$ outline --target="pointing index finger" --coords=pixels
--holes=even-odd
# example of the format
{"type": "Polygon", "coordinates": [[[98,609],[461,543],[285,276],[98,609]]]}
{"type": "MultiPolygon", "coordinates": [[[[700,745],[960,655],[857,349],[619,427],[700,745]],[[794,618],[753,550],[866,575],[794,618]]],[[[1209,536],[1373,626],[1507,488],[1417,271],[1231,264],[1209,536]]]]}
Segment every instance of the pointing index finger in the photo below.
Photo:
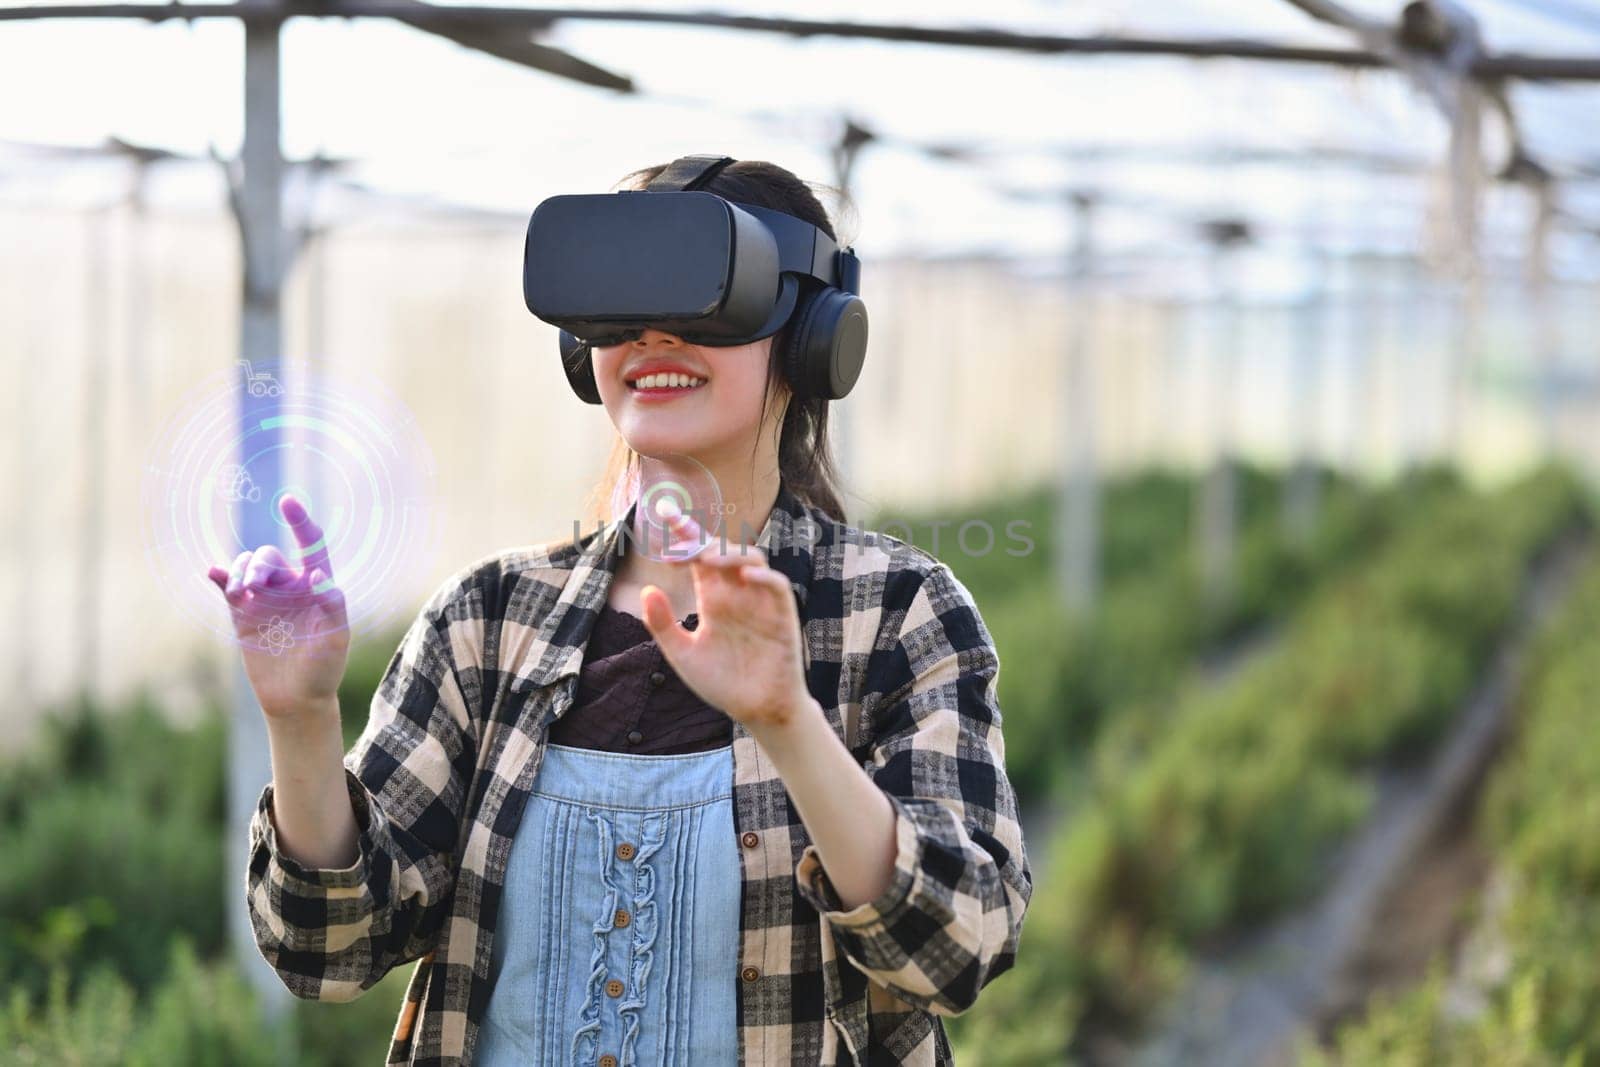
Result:
{"type": "Polygon", "coordinates": [[[303,569],[308,572],[313,568],[320,568],[330,580],[333,576],[326,539],[321,528],[309,515],[305,508],[293,495],[285,494],[281,499],[280,508],[285,518],[289,522],[299,550],[303,569]]]}
{"type": "Polygon", "coordinates": [[[691,513],[672,508],[666,519],[680,537],[687,541],[697,541],[706,550],[682,558],[699,565],[720,568],[732,573],[743,567],[766,564],[765,554],[759,547],[742,544],[731,548],[724,530],[719,548],[713,550],[708,547],[715,539],[710,538],[704,527],[691,513]]]}

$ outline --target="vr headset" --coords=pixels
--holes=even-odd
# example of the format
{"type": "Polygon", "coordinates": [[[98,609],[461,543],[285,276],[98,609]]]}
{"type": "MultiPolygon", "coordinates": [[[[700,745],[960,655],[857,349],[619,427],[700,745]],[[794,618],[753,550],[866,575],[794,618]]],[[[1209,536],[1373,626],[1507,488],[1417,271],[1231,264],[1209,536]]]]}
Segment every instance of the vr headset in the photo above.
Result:
{"type": "Polygon", "coordinates": [[[642,191],[554,196],[542,201],[531,216],[526,236],[523,281],[524,303],[535,316],[560,328],[561,361],[573,390],[587,403],[600,404],[589,348],[636,340],[647,327],[672,333],[695,345],[742,346],[790,327],[776,356],[796,397],[840,399],[849,392],[860,373],[867,343],[867,314],[859,293],[859,259],[817,227],[790,214],[728,200],[699,188],[734,160],[726,156],[692,155],[674,161],[642,191]]]}

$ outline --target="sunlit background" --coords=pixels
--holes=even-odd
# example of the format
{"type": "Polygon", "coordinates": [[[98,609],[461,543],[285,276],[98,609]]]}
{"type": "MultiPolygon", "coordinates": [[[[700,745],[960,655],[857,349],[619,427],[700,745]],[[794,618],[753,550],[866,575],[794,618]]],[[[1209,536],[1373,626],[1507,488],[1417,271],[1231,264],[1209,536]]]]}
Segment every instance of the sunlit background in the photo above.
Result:
{"type": "MultiPolygon", "coordinates": [[[[285,386],[378,382],[392,431],[414,443],[432,544],[402,544],[383,583],[402,624],[443,577],[478,556],[570,535],[612,447],[611,423],[567,388],[553,331],[524,308],[519,273],[528,214],[544,196],[609,190],[627,172],[695,152],[768,159],[811,181],[860,260],[872,335],[862,378],[832,413],[850,520],[872,528],[896,521],[968,583],[999,646],[1007,767],[1022,799],[1035,894],[1018,959],[950,1029],[960,1063],[1561,1062],[1599,1055],[1600,814],[1600,567],[1590,535],[1600,460],[1600,5],[1586,0],[1170,0],[1164,3],[670,3],[567,6],[592,12],[742,16],[713,26],[567,16],[535,32],[491,19],[293,16],[280,33],[281,263],[245,314],[245,263],[279,231],[240,228],[270,154],[246,152],[246,29],[225,11],[155,20],[0,5],[0,338],[11,443],[4,461],[0,747],[0,1041],[30,1063],[379,1063],[410,964],[352,1005],[291,1003],[242,927],[243,823],[268,772],[257,710],[240,684],[237,649],[185,606],[206,598],[152,561],[148,491],[211,382],[237,383],[256,326],[270,321],[285,386]],[[1028,521],[1036,550],[1018,557],[955,539],[967,520],[1028,521]]],[[[341,700],[352,741],[399,630],[361,631],[341,700]]]]}

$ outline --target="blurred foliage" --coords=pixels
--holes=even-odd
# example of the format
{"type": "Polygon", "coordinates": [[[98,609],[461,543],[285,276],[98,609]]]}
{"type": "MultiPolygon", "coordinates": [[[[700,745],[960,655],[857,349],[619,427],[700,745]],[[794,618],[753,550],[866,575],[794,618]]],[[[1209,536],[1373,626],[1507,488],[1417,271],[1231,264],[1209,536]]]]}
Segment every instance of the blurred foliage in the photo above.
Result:
{"type": "Polygon", "coordinates": [[[232,967],[202,965],[189,938],[177,933],[162,952],[165,978],[142,1004],[131,985],[109,965],[98,961],[79,980],[75,998],[68,993],[72,983],[65,967],[53,967],[47,995],[39,1009],[30,1010],[29,997],[22,989],[13,989],[0,1014],[0,1045],[7,1049],[7,1062],[19,1065],[150,1065],[231,1065],[268,1067],[276,1062],[275,1049],[249,989],[232,967]]]}
{"type": "Polygon", "coordinates": [[[1373,547],[1395,523],[1455,485],[1453,474],[1440,470],[1423,471],[1401,491],[1362,488],[1330,471],[1319,471],[1321,521],[1308,541],[1298,545],[1284,534],[1282,511],[1284,479],[1255,467],[1236,465],[1239,526],[1234,597],[1215,610],[1206,602],[1192,521],[1197,483],[1191,478],[1159,470],[1109,482],[1102,495],[1102,598],[1091,618],[1075,619],[1064,609],[1054,578],[1056,496],[1052,488],[977,503],[946,519],[901,515],[866,520],[865,527],[904,537],[945,561],[975,596],[1001,656],[999,702],[1004,714],[1008,775],[1024,800],[1043,796],[1062,783],[1105,723],[1110,709],[1167,697],[1199,655],[1220,649],[1295,605],[1324,574],[1373,547]],[[974,522],[965,544],[957,535],[974,522]],[[979,530],[993,530],[993,545],[979,530]]]}
{"type": "Polygon", "coordinates": [[[198,727],[185,730],[173,726],[143,697],[114,715],[79,700],[67,714],[44,720],[42,744],[0,776],[0,912],[8,919],[0,929],[0,987],[41,992],[50,968],[103,960],[140,986],[154,983],[167,966],[167,942],[173,931],[186,930],[203,954],[215,953],[223,944],[224,911],[222,902],[225,746],[222,716],[210,713],[198,727]]]}
{"type": "Polygon", "coordinates": [[[168,1067],[273,1067],[288,1063],[313,1067],[341,1067],[353,1063],[382,1063],[411,968],[399,968],[355,1003],[338,1005],[298,1001],[293,1002],[294,1029],[269,1027],[253,992],[236,965],[229,960],[201,961],[191,940],[181,932],[172,934],[162,980],[142,994],[109,964],[98,960],[75,980],[64,966],[53,967],[45,995],[37,1000],[18,987],[0,1005],[0,1046],[6,1049],[5,1062],[20,1067],[168,1067]]]}
{"type": "Polygon", "coordinates": [[[1372,764],[1410,758],[1434,740],[1468,692],[1485,657],[1509,621],[1530,562],[1558,534],[1586,515],[1579,486],[1565,470],[1545,469],[1494,495],[1432,492],[1421,521],[1401,526],[1370,561],[1319,589],[1287,625],[1282,639],[1221,686],[1190,686],[1154,718],[1148,706],[1132,716],[1137,726],[1108,732],[1095,747],[1081,795],[1055,840],[1047,870],[1035,870],[1035,892],[1014,971],[987,989],[972,1012],[953,1021],[955,1043],[988,1063],[1039,1062],[1034,1032],[1018,1038],[1041,1018],[1064,1016],[1068,1040],[1046,1058],[1062,1060],[1087,1032],[1128,1035],[1181,977],[1189,954],[1206,941],[1265,918],[1317,886],[1336,843],[1366,812],[1372,764]]]}
{"type": "Polygon", "coordinates": [[[1497,766],[1484,797],[1482,815],[1495,858],[1511,889],[1510,902],[1497,922],[1507,971],[1481,993],[1481,1006],[1466,1010],[1451,1001],[1444,958],[1434,960],[1428,981],[1413,989],[1377,998],[1363,1018],[1339,1028],[1331,1050],[1305,1049],[1306,1064],[1488,1063],[1514,1065],[1556,1065],[1600,1062],[1600,961],[1594,949],[1600,942],[1600,735],[1594,723],[1600,692],[1600,562],[1593,562],[1532,650],[1517,707],[1517,735],[1509,755],[1497,766]]]}
{"type": "MultiPolygon", "coordinates": [[[[0,1059],[9,1064],[342,1064],[382,1061],[412,967],[400,968],[353,1005],[293,1002],[299,1048],[279,1058],[237,965],[228,960],[225,929],[226,717],[221,707],[208,708],[193,726],[176,726],[142,693],[123,707],[107,709],[80,698],[42,720],[37,744],[0,767],[0,966],[0,1059]]],[[[340,694],[347,745],[354,742],[400,633],[356,644],[340,694]]]]}

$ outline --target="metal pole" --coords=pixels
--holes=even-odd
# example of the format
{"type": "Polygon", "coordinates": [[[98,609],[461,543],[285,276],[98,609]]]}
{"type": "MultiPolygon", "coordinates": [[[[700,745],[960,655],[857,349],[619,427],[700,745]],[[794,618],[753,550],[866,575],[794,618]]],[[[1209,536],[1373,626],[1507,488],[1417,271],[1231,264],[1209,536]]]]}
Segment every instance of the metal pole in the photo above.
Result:
{"type": "Polygon", "coordinates": [[[1398,257],[1394,263],[1396,277],[1396,358],[1401,362],[1394,379],[1398,387],[1399,398],[1391,407],[1391,416],[1394,420],[1399,472],[1403,478],[1409,478],[1421,463],[1425,451],[1422,436],[1425,417],[1424,398],[1428,393],[1425,373],[1426,361],[1431,356],[1431,334],[1428,327],[1431,293],[1427,280],[1414,262],[1398,257]]]}
{"type": "Polygon", "coordinates": [[[1309,544],[1317,525],[1320,502],[1321,455],[1318,445],[1318,429],[1320,422],[1319,387],[1322,376],[1322,353],[1327,316],[1328,265],[1326,252],[1318,247],[1307,252],[1313,265],[1307,291],[1295,309],[1295,342],[1291,367],[1294,455],[1283,499],[1283,517],[1286,536],[1293,543],[1303,546],[1309,544]]]}
{"type": "Polygon", "coordinates": [[[1556,209],[1554,183],[1547,179],[1534,184],[1530,190],[1535,202],[1535,215],[1530,232],[1525,287],[1524,315],[1531,317],[1533,371],[1530,376],[1535,388],[1535,409],[1540,425],[1541,451],[1545,459],[1558,458],[1562,450],[1561,416],[1556,383],[1561,346],[1559,324],[1551,290],[1551,274],[1549,258],[1549,235],[1556,209]]]}
{"type": "MultiPolygon", "coordinates": [[[[333,231],[331,225],[317,224],[315,220],[315,191],[306,209],[312,221],[302,248],[306,257],[306,347],[302,378],[293,385],[307,396],[320,396],[331,361],[328,349],[328,277],[327,260],[333,231]]],[[[301,429],[293,453],[301,459],[301,469],[291,473],[305,488],[312,508],[319,508],[323,502],[324,474],[322,465],[311,461],[313,454],[308,450],[305,429],[301,429]]],[[[314,169],[309,179],[314,190],[319,189],[324,177],[314,169]]],[[[482,352],[481,346],[474,346],[474,351],[482,352]]]]}
{"type": "MultiPolygon", "coordinates": [[[[277,371],[282,351],[281,296],[284,242],[282,227],[282,160],[280,152],[280,19],[272,17],[245,19],[245,125],[242,151],[243,173],[234,203],[239,217],[243,266],[239,354],[255,375],[277,371]]],[[[270,758],[265,721],[243,669],[242,659],[235,655],[232,718],[229,735],[227,904],[230,934],[235,954],[259,996],[266,1018],[278,1024],[289,1010],[290,994],[262,958],[253,938],[245,897],[248,826],[261,791],[270,778],[270,758]]],[[[236,460],[262,490],[256,501],[239,500],[237,526],[250,550],[278,540],[280,528],[272,512],[282,473],[277,429],[252,430],[277,413],[279,400],[271,395],[251,396],[245,378],[239,401],[239,436],[251,444],[236,460]]],[[[271,1027],[280,1042],[294,1039],[285,1025],[271,1027]]],[[[293,1051],[280,1045],[286,1059],[293,1051]]]]}
{"type": "MultiPolygon", "coordinates": [[[[22,300],[20,290],[4,308],[17,311],[16,318],[8,317],[21,345],[8,384],[15,434],[11,457],[15,504],[8,509],[10,542],[7,546],[15,575],[14,620],[30,619],[40,603],[35,585],[42,570],[41,538],[35,538],[32,522],[35,510],[27,505],[38,498],[43,476],[42,420],[35,404],[29,402],[28,389],[33,385],[36,363],[43,360],[50,347],[40,341],[38,319],[45,316],[37,302],[22,300]]],[[[37,725],[36,663],[41,661],[39,628],[22,625],[16,630],[12,661],[14,669],[10,697],[14,713],[7,716],[7,726],[15,731],[20,724],[24,736],[31,736],[37,725]]],[[[14,735],[8,741],[14,745],[23,739],[14,735]]]]}
{"type": "Polygon", "coordinates": [[[150,216],[147,193],[150,163],[136,155],[131,158],[132,172],[126,201],[129,207],[127,239],[128,243],[123,263],[126,287],[123,303],[125,319],[123,338],[127,376],[119,391],[123,400],[122,406],[129,414],[132,428],[139,439],[144,439],[151,406],[148,334],[152,289],[149,283],[150,216]]]}
{"type": "Polygon", "coordinates": [[[88,220],[88,233],[85,330],[86,354],[83,387],[84,411],[83,415],[85,520],[80,530],[78,575],[80,632],[79,695],[85,700],[97,700],[101,695],[101,618],[102,557],[105,545],[106,440],[106,415],[111,364],[109,353],[113,340],[111,328],[111,227],[115,212],[114,204],[93,209],[88,220]]]}
{"type": "Polygon", "coordinates": [[[1197,497],[1199,546],[1204,604],[1213,615],[1227,608],[1233,594],[1237,532],[1237,490],[1234,424],[1236,414],[1238,354],[1240,324],[1233,266],[1234,249],[1250,238],[1248,226],[1237,220],[1222,219],[1207,226],[1207,238],[1210,243],[1211,307],[1217,317],[1207,335],[1212,358],[1207,361],[1209,386],[1207,390],[1211,458],[1197,497]]]}
{"type": "Polygon", "coordinates": [[[1352,256],[1346,261],[1351,273],[1351,291],[1348,298],[1352,316],[1349,343],[1348,437],[1346,443],[1346,463],[1353,474],[1382,465],[1372,432],[1376,422],[1374,415],[1377,404],[1379,354],[1386,335],[1385,319],[1388,313],[1383,271],[1369,258],[1352,256]]]}
{"type": "Polygon", "coordinates": [[[1058,498],[1058,577],[1063,602],[1073,615],[1085,615],[1096,605],[1099,589],[1100,486],[1096,458],[1095,398],[1096,384],[1091,346],[1091,321],[1095,304],[1090,289],[1092,268],[1094,199],[1084,193],[1073,193],[1069,198],[1075,234],[1068,260],[1067,279],[1069,313],[1061,405],[1065,420],[1063,435],[1064,452],[1058,498]]]}
{"type": "MultiPolygon", "coordinates": [[[[856,403],[829,403],[829,417],[835,438],[834,455],[839,469],[841,504],[850,514],[855,510],[849,499],[859,471],[857,424],[859,397],[858,393],[856,403]]],[[[840,198],[838,215],[842,215],[853,202],[853,177],[855,164],[861,148],[873,139],[871,133],[846,117],[839,137],[832,147],[835,185],[840,198]]],[[[841,220],[835,217],[834,221],[836,228],[841,220]]]]}

